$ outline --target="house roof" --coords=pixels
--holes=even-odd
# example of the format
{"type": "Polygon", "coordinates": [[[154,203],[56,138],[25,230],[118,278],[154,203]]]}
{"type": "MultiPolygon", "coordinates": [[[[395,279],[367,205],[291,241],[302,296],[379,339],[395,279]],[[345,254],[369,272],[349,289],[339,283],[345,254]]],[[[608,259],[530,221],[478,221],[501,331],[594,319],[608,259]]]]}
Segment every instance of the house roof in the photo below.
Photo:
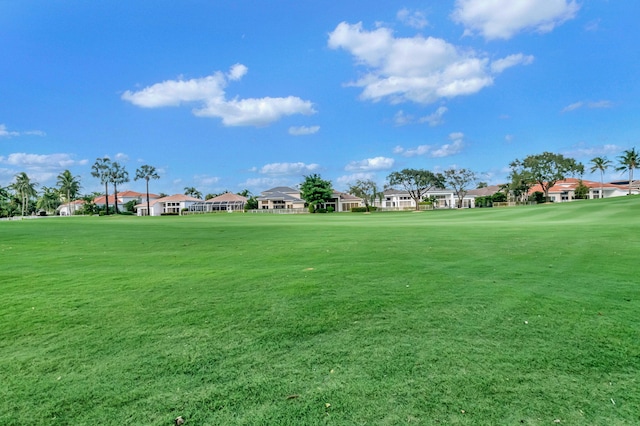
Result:
{"type": "Polygon", "coordinates": [[[491,185],[483,188],[478,188],[467,191],[467,195],[479,197],[485,196],[489,196],[493,195],[501,190],[501,186],[499,185],[491,185]]]}
{"type": "MultiPolygon", "coordinates": [[[[176,194],[164,197],[152,200],[150,200],[150,206],[154,206],[158,203],[173,202],[202,202],[203,200],[197,198],[182,194],[176,194]]],[[[144,208],[147,206],[146,201],[134,206],[137,208],[144,208]]]]}
{"type": "Polygon", "coordinates": [[[357,197],[351,194],[337,191],[333,191],[333,196],[334,198],[338,198],[344,200],[358,201],[362,201],[362,198],[357,197]]]}
{"type": "Polygon", "coordinates": [[[265,194],[274,193],[294,194],[298,194],[299,192],[300,191],[290,187],[280,186],[282,187],[275,187],[268,190],[262,192],[261,195],[265,194]]]}
{"type": "Polygon", "coordinates": [[[247,198],[243,196],[236,194],[228,192],[225,193],[210,199],[206,200],[207,203],[211,203],[211,202],[215,203],[224,202],[246,202],[247,198]]]}
{"type": "MultiPolygon", "coordinates": [[[[576,189],[581,179],[571,178],[566,179],[557,181],[549,190],[549,193],[560,193],[566,191],[572,191],[576,189]]],[[[629,186],[609,183],[602,184],[598,182],[586,180],[582,180],[583,185],[589,188],[598,189],[602,186],[605,189],[610,189],[627,190],[629,186]]],[[[535,192],[544,192],[540,184],[536,184],[529,190],[529,194],[533,194],[535,192]]]]}

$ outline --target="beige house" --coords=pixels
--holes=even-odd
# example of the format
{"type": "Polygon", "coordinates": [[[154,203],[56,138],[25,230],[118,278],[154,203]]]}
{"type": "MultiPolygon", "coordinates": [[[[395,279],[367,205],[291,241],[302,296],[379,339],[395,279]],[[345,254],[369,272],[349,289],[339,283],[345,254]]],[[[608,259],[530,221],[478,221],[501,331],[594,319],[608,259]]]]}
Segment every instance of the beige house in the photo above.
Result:
{"type": "MultiPolygon", "coordinates": [[[[296,210],[302,212],[306,211],[306,203],[300,196],[300,191],[289,187],[277,187],[262,192],[257,198],[259,210],[296,210]]],[[[331,208],[337,212],[344,212],[349,211],[354,207],[360,207],[364,206],[363,200],[350,194],[337,191],[333,191],[332,198],[319,207],[327,209],[331,208]]]]}

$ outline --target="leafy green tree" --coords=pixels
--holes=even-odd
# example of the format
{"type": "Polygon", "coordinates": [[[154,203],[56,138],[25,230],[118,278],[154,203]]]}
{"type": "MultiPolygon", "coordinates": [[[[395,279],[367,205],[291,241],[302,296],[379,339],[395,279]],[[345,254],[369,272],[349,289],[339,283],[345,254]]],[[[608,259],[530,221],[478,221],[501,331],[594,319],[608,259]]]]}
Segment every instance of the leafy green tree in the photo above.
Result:
{"type": "Polygon", "coordinates": [[[603,180],[605,171],[611,166],[611,161],[604,157],[596,157],[590,160],[590,162],[592,165],[590,170],[593,174],[597,169],[600,173],[601,180],[600,193],[600,198],[604,198],[603,188],[604,186],[604,182],[603,180]]]}
{"type": "Polygon", "coordinates": [[[38,210],[42,210],[49,214],[54,213],[57,208],[60,204],[60,192],[55,188],[43,186],[42,188],[43,192],[36,202],[36,206],[38,210]]]}
{"type": "Polygon", "coordinates": [[[578,184],[575,189],[574,192],[575,199],[587,199],[588,197],[589,189],[583,182],[581,178],[578,182],[578,184]]]}
{"type": "Polygon", "coordinates": [[[363,199],[367,212],[371,211],[370,210],[370,205],[374,204],[376,199],[378,199],[382,193],[378,191],[377,185],[372,179],[362,180],[358,179],[355,184],[349,187],[348,192],[351,194],[363,199]]]}
{"type": "Polygon", "coordinates": [[[510,164],[512,171],[521,175],[531,183],[536,183],[540,185],[543,190],[545,198],[548,200],[548,194],[549,190],[557,181],[565,179],[570,174],[584,173],[584,166],[572,158],[567,158],[562,155],[549,152],[545,152],[537,155],[531,155],[521,160],[517,159],[510,164]]]}
{"type": "Polygon", "coordinates": [[[488,187],[488,183],[483,181],[477,182],[476,189],[480,189],[488,187]]]}
{"type": "Polygon", "coordinates": [[[111,161],[108,157],[102,158],[97,158],[95,163],[92,166],[91,176],[99,179],[101,183],[105,185],[105,194],[106,214],[109,214],[109,207],[108,184],[110,183],[110,179],[111,161]]]}
{"type": "Polygon", "coordinates": [[[236,194],[242,196],[246,198],[251,198],[252,196],[251,190],[245,189],[241,191],[236,194]]]}
{"type": "Polygon", "coordinates": [[[15,193],[22,207],[21,215],[25,217],[25,211],[29,211],[29,204],[31,199],[37,196],[36,187],[39,185],[35,182],[32,182],[28,176],[25,172],[21,172],[15,175],[15,182],[10,185],[10,187],[15,193]]]}
{"type": "Polygon", "coordinates": [[[185,191],[184,194],[195,198],[202,199],[202,193],[199,191],[194,187],[185,187],[184,190],[185,191]]]}
{"type": "Polygon", "coordinates": [[[419,204],[422,200],[425,193],[432,189],[444,186],[444,179],[443,175],[439,173],[435,174],[427,170],[421,169],[403,169],[402,171],[391,173],[387,178],[389,185],[392,186],[400,185],[408,192],[410,197],[414,200],[416,208],[414,209],[419,210],[419,204]]]}
{"type": "Polygon", "coordinates": [[[616,171],[625,172],[629,172],[629,177],[628,194],[631,195],[632,186],[633,182],[633,177],[634,171],[638,166],[639,161],[640,163],[640,154],[637,150],[636,152],[635,147],[629,150],[625,150],[622,155],[618,157],[619,165],[616,169],[616,171]]]}
{"type": "Polygon", "coordinates": [[[516,201],[523,202],[527,200],[529,191],[534,183],[531,175],[528,171],[520,170],[512,170],[509,176],[510,182],[501,186],[501,190],[514,195],[516,201]]]}
{"type": "Polygon", "coordinates": [[[123,166],[117,162],[112,162],[109,173],[109,181],[113,184],[114,188],[114,197],[115,211],[117,215],[119,213],[118,208],[118,201],[117,196],[118,192],[117,190],[117,186],[130,181],[129,179],[129,175],[124,166],[123,166]]]}
{"type": "Polygon", "coordinates": [[[315,212],[317,211],[319,205],[325,203],[331,199],[333,194],[332,186],[330,181],[323,180],[319,174],[313,174],[308,176],[304,176],[304,180],[300,186],[301,198],[307,202],[310,207],[310,211],[315,212]]]}
{"type": "Polygon", "coordinates": [[[443,175],[445,185],[453,189],[458,200],[458,208],[462,208],[463,200],[468,191],[470,185],[476,180],[476,176],[474,172],[466,168],[458,169],[451,168],[444,171],[443,175]]]}
{"type": "Polygon", "coordinates": [[[146,194],[147,214],[151,215],[150,214],[150,208],[149,185],[149,181],[152,179],[156,180],[160,178],[154,166],[147,165],[143,165],[136,170],[136,175],[134,179],[136,180],[144,179],[146,183],[146,194]]]}
{"type": "Polygon", "coordinates": [[[258,209],[258,201],[256,197],[252,195],[253,196],[248,197],[247,201],[245,204],[245,210],[253,210],[258,209]]]}
{"type": "Polygon", "coordinates": [[[57,176],[57,184],[59,192],[65,196],[65,200],[68,205],[68,214],[71,215],[71,203],[77,196],[81,187],[80,182],[80,176],[73,176],[69,170],[66,170],[57,176]]]}

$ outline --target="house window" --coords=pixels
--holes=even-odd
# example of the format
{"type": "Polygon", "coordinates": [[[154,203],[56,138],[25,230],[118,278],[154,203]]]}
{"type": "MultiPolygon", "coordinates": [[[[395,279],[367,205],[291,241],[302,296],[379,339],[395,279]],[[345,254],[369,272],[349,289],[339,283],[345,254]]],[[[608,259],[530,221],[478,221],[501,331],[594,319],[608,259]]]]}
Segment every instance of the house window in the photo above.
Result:
{"type": "Polygon", "coordinates": [[[567,201],[569,200],[569,196],[568,191],[563,191],[561,194],[561,201],[567,201]]]}

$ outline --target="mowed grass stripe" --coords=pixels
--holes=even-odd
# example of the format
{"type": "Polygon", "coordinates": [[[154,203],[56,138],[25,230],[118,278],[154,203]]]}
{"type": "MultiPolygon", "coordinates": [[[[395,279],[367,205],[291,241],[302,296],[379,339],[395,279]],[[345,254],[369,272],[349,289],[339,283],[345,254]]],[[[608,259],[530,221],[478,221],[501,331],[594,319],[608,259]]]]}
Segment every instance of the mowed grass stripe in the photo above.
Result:
{"type": "Polygon", "coordinates": [[[297,216],[233,214],[153,218],[64,218],[0,223],[1,286],[0,369],[4,385],[0,393],[0,419],[8,424],[169,424],[179,414],[192,424],[548,424],[559,418],[566,424],[632,424],[638,422],[640,346],[636,261],[640,246],[637,196],[618,199],[548,206],[411,213],[303,215],[297,216]]]}

